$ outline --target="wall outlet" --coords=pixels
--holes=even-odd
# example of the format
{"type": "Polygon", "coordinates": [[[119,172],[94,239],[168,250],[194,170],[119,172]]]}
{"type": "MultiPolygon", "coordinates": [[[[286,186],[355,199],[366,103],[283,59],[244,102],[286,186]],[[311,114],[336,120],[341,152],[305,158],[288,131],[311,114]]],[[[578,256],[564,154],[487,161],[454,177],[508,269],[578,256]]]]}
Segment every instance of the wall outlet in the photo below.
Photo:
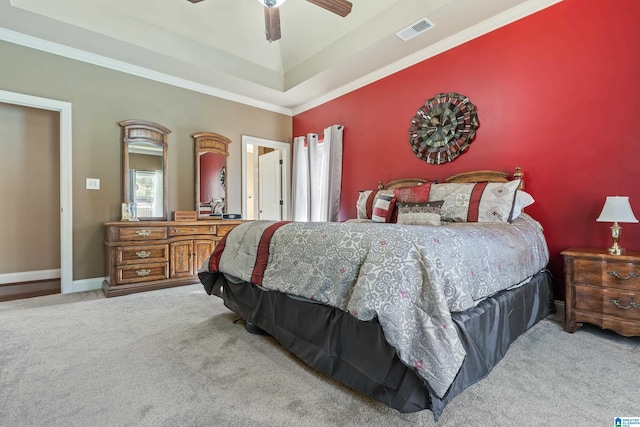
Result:
{"type": "Polygon", "coordinates": [[[86,189],[95,190],[99,190],[100,188],[100,179],[90,178],[86,178],[86,189]]]}

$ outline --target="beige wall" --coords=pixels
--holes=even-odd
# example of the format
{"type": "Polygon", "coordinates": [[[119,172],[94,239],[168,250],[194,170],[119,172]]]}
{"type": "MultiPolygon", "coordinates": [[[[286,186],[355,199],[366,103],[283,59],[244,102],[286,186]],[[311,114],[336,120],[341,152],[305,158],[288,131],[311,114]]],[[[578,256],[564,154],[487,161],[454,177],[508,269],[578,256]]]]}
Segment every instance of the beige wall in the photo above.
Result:
{"type": "Polygon", "coordinates": [[[119,219],[122,181],[120,120],[141,119],[154,121],[170,129],[168,155],[169,211],[195,209],[194,157],[194,142],[190,135],[197,132],[209,131],[218,133],[232,139],[228,166],[229,212],[241,212],[241,134],[269,139],[290,142],[292,130],[291,117],[183,89],[0,41],[0,89],[15,92],[70,102],[73,107],[73,242],[74,280],[105,276],[102,222],[119,219]],[[87,177],[101,179],[101,191],[83,189],[87,177]]]}
{"type": "Polygon", "coordinates": [[[59,204],[60,198],[59,113],[9,104],[0,103],[0,222],[1,226],[0,239],[0,274],[53,269],[60,269],[60,221],[59,204]]]}

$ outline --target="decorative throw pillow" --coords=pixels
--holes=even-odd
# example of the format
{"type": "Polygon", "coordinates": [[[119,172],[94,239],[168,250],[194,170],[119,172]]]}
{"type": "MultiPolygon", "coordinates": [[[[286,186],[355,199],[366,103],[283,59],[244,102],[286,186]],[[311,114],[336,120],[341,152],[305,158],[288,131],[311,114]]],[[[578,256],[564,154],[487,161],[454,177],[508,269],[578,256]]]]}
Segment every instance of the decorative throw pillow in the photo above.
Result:
{"type": "Polygon", "coordinates": [[[410,203],[429,202],[429,195],[432,182],[428,182],[423,184],[409,187],[404,187],[398,188],[393,190],[393,193],[398,203],[410,203]]]}
{"type": "Polygon", "coordinates": [[[521,180],[516,180],[505,183],[489,183],[485,182],[475,183],[458,183],[432,184],[429,199],[433,200],[444,200],[441,210],[441,220],[456,222],[511,222],[514,208],[515,197],[521,180]]]}
{"type": "Polygon", "coordinates": [[[393,190],[367,190],[359,192],[359,196],[356,204],[357,212],[357,218],[366,219],[372,219],[373,206],[374,207],[378,197],[381,195],[393,195],[393,190]]]}
{"type": "Polygon", "coordinates": [[[427,202],[415,203],[402,203],[396,200],[396,207],[399,215],[405,213],[434,213],[440,215],[442,205],[445,204],[443,200],[427,202]]]}
{"type": "Polygon", "coordinates": [[[438,226],[441,224],[440,215],[436,213],[422,212],[398,212],[397,222],[398,224],[413,225],[427,225],[438,226]]]}
{"type": "Polygon", "coordinates": [[[372,218],[372,222],[385,223],[391,222],[392,214],[395,206],[396,200],[394,196],[386,194],[382,194],[377,197],[373,210],[371,220],[372,218]]]}

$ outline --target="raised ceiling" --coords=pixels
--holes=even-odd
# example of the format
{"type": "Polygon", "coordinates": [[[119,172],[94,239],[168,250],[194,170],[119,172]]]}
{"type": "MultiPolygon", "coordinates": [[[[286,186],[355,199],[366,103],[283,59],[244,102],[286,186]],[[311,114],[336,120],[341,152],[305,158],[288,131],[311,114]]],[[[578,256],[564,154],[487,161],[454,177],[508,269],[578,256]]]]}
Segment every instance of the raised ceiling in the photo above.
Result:
{"type": "Polygon", "coordinates": [[[214,95],[287,114],[295,114],[506,24],[554,4],[561,0],[355,0],[351,14],[343,18],[303,0],[288,0],[280,9],[282,39],[271,43],[265,39],[263,7],[255,0],[205,0],[196,4],[181,0],[0,0],[0,38],[214,95]],[[426,18],[435,24],[433,28],[406,42],[394,34],[422,18],[426,18]]]}

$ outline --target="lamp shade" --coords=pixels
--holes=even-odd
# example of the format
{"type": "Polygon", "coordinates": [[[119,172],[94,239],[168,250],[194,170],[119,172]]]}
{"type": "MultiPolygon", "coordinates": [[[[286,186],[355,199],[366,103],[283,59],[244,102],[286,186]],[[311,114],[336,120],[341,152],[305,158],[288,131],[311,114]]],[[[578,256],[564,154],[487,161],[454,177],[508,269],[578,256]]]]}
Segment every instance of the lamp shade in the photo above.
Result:
{"type": "Polygon", "coordinates": [[[595,220],[599,222],[611,222],[634,223],[638,222],[631,208],[628,196],[607,196],[605,203],[599,217],[595,220]]]}
{"type": "Polygon", "coordinates": [[[256,0],[260,3],[265,6],[270,7],[278,7],[282,5],[286,0],[256,0]]]}

